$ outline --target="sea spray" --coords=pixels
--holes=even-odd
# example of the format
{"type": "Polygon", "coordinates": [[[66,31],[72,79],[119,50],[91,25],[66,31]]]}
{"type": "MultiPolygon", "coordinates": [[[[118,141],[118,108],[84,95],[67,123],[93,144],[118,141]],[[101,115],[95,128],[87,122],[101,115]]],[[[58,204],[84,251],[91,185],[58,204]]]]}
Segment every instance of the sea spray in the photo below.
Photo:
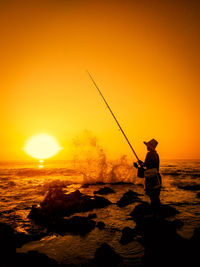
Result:
{"type": "Polygon", "coordinates": [[[121,156],[121,158],[117,160],[113,161],[107,159],[106,153],[104,149],[99,145],[98,140],[90,131],[85,131],[75,138],[73,143],[74,147],[74,167],[82,174],[83,180],[83,184],[90,183],[90,184],[102,182],[103,183],[128,182],[134,182],[136,176],[136,172],[131,163],[128,159],[126,155],[121,156]]]}
{"type": "Polygon", "coordinates": [[[110,171],[108,176],[109,178],[109,182],[111,183],[123,181],[124,182],[132,182],[134,183],[136,179],[136,171],[128,160],[127,156],[126,155],[122,155],[120,159],[114,162],[113,162],[111,171],[110,171]]]}

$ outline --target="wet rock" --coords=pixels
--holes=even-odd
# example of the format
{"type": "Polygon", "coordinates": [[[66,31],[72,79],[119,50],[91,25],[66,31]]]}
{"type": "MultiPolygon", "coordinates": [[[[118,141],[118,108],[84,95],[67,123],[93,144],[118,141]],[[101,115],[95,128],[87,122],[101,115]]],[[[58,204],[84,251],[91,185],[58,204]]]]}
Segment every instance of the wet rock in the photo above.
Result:
{"type": "Polygon", "coordinates": [[[189,256],[190,254],[191,261],[190,266],[196,266],[196,263],[199,262],[200,248],[200,227],[199,227],[195,229],[192,237],[190,240],[190,250],[188,252],[189,256]]]}
{"type": "Polygon", "coordinates": [[[197,198],[200,198],[200,193],[199,191],[196,195],[197,198]]]}
{"type": "Polygon", "coordinates": [[[149,203],[144,202],[136,206],[132,212],[131,215],[136,222],[135,230],[137,231],[137,234],[141,236],[140,243],[141,241],[145,249],[144,253],[143,262],[144,266],[170,266],[172,263],[176,266],[180,266],[187,262],[188,266],[190,262],[191,252],[191,242],[177,234],[176,230],[183,226],[183,222],[179,220],[167,221],[165,218],[173,216],[177,213],[177,210],[172,207],[168,205],[161,205],[159,217],[156,218],[152,216],[151,207],[149,203]]]}
{"type": "Polygon", "coordinates": [[[122,231],[122,235],[120,240],[119,242],[123,245],[127,244],[132,241],[133,241],[134,237],[138,234],[137,233],[135,229],[131,229],[130,227],[125,227],[122,231]]]}
{"type": "Polygon", "coordinates": [[[112,234],[116,233],[117,232],[121,232],[121,230],[119,228],[115,227],[112,227],[105,229],[110,232],[112,234]]]}
{"type": "Polygon", "coordinates": [[[169,205],[161,205],[160,207],[159,214],[162,218],[166,218],[176,216],[174,215],[179,214],[179,211],[173,207],[169,205]]]}
{"type": "Polygon", "coordinates": [[[60,189],[63,188],[63,189],[68,187],[70,184],[70,182],[69,181],[57,180],[53,180],[53,181],[45,183],[42,187],[41,190],[41,192],[45,193],[48,190],[52,190],[56,188],[60,189]]]}
{"type": "Polygon", "coordinates": [[[173,224],[176,229],[178,229],[182,227],[183,227],[184,224],[183,221],[179,220],[180,219],[176,219],[172,221],[173,224]]]}
{"type": "Polygon", "coordinates": [[[80,212],[86,212],[92,210],[96,208],[103,208],[111,204],[111,202],[103,197],[97,196],[91,197],[83,194],[78,190],[69,194],[66,194],[60,189],[57,188],[49,191],[45,198],[39,206],[33,206],[29,214],[29,218],[33,219],[36,224],[44,225],[49,224],[49,221],[54,220],[60,217],[69,216],[75,213],[80,212]]]}
{"type": "MultiPolygon", "coordinates": [[[[144,202],[136,206],[130,214],[136,222],[139,222],[144,220],[144,219],[152,216],[152,211],[150,203],[144,202]]],[[[160,207],[159,214],[158,214],[160,218],[165,218],[172,217],[179,213],[176,209],[168,205],[161,205],[160,207]]]]}
{"type": "Polygon", "coordinates": [[[107,183],[103,182],[100,181],[93,184],[97,185],[105,185],[107,183]]]}
{"type": "Polygon", "coordinates": [[[182,174],[181,170],[176,170],[178,171],[163,171],[162,170],[161,175],[165,175],[163,176],[167,175],[168,177],[168,175],[173,176],[178,176],[182,175],[182,174]]]}
{"type": "Polygon", "coordinates": [[[180,189],[187,190],[195,191],[200,190],[200,184],[194,184],[190,185],[178,185],[179,190],[180,189]]]}
{"type": "Polygon", "coordinates": [[[93,219],[97,218],[97,217],[96,213],[92,213],[88,215],[88,219],[93,219]]]}
{"type": "Polygon", "coordinates": [[[131,190],[127,191],[129,192],[124,193],[124,194],[121,199],[117,202],[117,206],[120,207],[124,207],[139,200],[138,195],[139,197],[139,194],[131,190]]]}
{"type": "Polygon", "coordinates": [[[96,226],[98,226],[96,227],[100,229],[98,230],[101,230],[105,228],[105,223],[100,221],[101,222],[98,222],[96,226]]]}
{"type": "Polygon", "coordinates": [[[131,218],[132,216],[135,221],[142,221],[145,217],[150,216],[152,215],[152,211],[151,206],[148,202],[144,202],[142,203],[137,205],[130,214],[131,218]]]}
{"type": "Polygon", "coordinates": [[[63,234],[67,232],[79,234],[83,235],[90,232],[91,231],[95,228],[96,222],[88,218],[89,217],[74,216],[74,217],[67,219],[62,218],[57,221],[55,221],[51,224],[48,225],[48,231],[60,234],[63,234]]]}
{"type": "Polygon", "coordinates": [[[20,233],[16,233],[15,235],[16,243],[16,247],[18,248],[22,246],[26,243],[33,241],[35,241],[39,240],[48,234],[44,233],[46,232],[42,232],[40,233],[30,234],[20,233]]]}
{"type": "Polygon", "coordinates": [[[0,266],[18,266],[14,264],[13,263],[16,253],[16,248],[20,247],[26,243],[32,241],[39,240],[46,235],[45,233],[35,234],[28,234],[16,232],[10,225],[2,223],[0,223],[0,248],[1,246],[0,253],[0,266]]]}
{"type": "Polygon", "coordinates": [[[199,227],[195,229],[192,237],[191,240],[200,244],[200,227],[199,227]]]}
{"type": "Polygon", "coordinates": [[[58,266],[58,264],[55,260],[50,258],[44,254],[42,254],[36,251],[28,251],[28,253],[17,253],[15,259],[15,261],[13,266],[27,267],[27,266],[31,267],[40,266],[58,266]]]}
{"type": "Polygon", "coordinates": [[[189,264],[190,258],[188,256],[188,252],[190,248],[190,242],[177,234],[176,231],[177,225],[175,223],[161,219],[156,221],[149,218],[143,221],[141,228],[141,223],[139,229],[141,236],[142,234],[145,249],[144,256],[144,262],[145,266],[169,266],[173,263],[174,266],[180,266],[184,263],[189,264]]]}
{"type": "Polygon", "coordinates": [[[101,182],[97,182],[93,183],[86,183],[81,186],[81,188],[87,188],[91,186],[98,185],[104,185],[107,183],[101,182]]]}
{"type": "Polygon", "coordinates": [[[117,182],[109,183],[112,185],[131,185],[135,184],[131,182],[127,182],[119,181],[121,182],[117,182]]]}
{"type": "Polygon", "coordinates": [[[0,223],[0,248],[1,246],[0,253],[0,266],[6,266],[4,264],[9,262],[15,254],[16,250],[16,242],[15,235],[14,231],[11,226],[7,225],[9,224],[0,223]]]}
{"type": "Polygon", "coordinates": [[[115,192],[112,188],[108,187],[105,187],[101,188],[99,190],[95,191],[94,190],[94,194],[105,195],[112,193],[116,193],[115,192]]]}
{"type": "Polygon", "coordinates": [[[118,266],[118,264],[122,262],[123,258],[118,254],[117,254],[111,246],[106,243],[104,243],[96,250],[94,259],[98,267],[99,266],[103,266],[101,267],[108,266],[118,266]]]}
{"type": "Polygon", "coordinates": [[[89,188],[90,184],[84,184],[80,187],[83,188],[89,188]]]}

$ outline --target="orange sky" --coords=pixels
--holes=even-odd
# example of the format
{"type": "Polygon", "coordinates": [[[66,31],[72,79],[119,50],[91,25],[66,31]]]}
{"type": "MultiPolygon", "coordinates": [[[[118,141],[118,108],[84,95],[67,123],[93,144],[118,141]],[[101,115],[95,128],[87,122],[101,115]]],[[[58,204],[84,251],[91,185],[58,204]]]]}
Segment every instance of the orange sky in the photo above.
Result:
{"type": "Polygon", "coordinates": [[[199,1],[142,0],[104,1],[48,0],[19,1],[0,1],[0,26],[1,40],[0,44],[1,70],[1,109],[0,160],[18,159],[29,159],[22,149],[26,140],[32,135],[43,132],[55,136],[64,149],[56,158],[61,159],[70,158],[72,139],[80,134],[86,129],[91,131],[95,135],[110,157],[117,157],[122,154],[132,155],[128,146],[85,71],[89,70],[104,94],[138,154],[143,158],[146,152],[142,141],[154,138],[159,141],[158,150],[162,158],[200,158],[199,125],[200,110],[199,106],[200,92],[199,88],[200,6],[199,1]]]}

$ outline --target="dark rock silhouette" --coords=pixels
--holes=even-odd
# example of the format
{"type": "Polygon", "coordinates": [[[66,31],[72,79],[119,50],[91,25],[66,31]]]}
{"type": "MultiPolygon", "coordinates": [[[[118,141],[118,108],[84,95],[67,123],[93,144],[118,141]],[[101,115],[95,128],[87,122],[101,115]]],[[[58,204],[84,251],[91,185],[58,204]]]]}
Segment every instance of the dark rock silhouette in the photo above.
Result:
{"type": "MultiPolygon", "coordinates": [[[[199,227],[195,229],[193,235],[191,239],[192,241],[200,243],[200,227],[199,227]]],[[[200,247],[199,248],[200,250],[200,247]]]]}
{"type": "Polygon", "coordinates": [[[32,265],[24,265],[20,263],[21,264],[16,264],[16,258],[18,254],[16,254],[16,248],[19,247],[28,242],[42,238],[44,235],[44,233],[32,235],[29,235],[22,233],[15,232],[11,226],[7,224],[1,223],[0,224],[0,243],[1,241],[0,247],[1,245],[0,254],[0,266],[34,266],[32,265]]]}
{"type": "Polygon", "coordinates": [[[190,248],[189,252],[191,257],[191,261],[190,266],[196,266],[196,263],[199,262],[200,248],[200,227],[199,227],[195,229],[192,237],[190,241],[190,248]]]}
{"type": "Polygon", "coordinates": [[[130,216],[132,216],[135,221],[140,221],[144,219],[144,217],[152,215],[152,211],[151,206],[148,202],[144,202],[136,206],[135,207],[131,213],[130,212],[130,216]]]}
{"type": "Polygon", "coordinates": [[[179,214],[179,211],[173,207],[169,206],[171,205],[165,205],[163,204],[160,206],[159,215],[160,216],[163,218],[166,218],[176,216],[174,215],[179,214]]]}
{"type": "Polygon", "coordinates": [[[96,226],[98,227],[96,228],[99,228],[101,230],[105,228],[105,223],[100,221],[101,222],[98,222],[96,226]]]}
{"type": "Polygon", "coordinates": [[[92,210],[96,208],[103,208],[111,204],[111,202],[103,197],[97,196],[91,197],[83,194],[78,190],[69,194],[66,194],[60,189],[57,188],[53,190],[50,190],[47,194],[45,198],[39,206],[33,206],[29,214],[29,218],[33,219],[36,224],[44,225],[49,223],[50,220],[56,219],[60,217],[69,216],[75,213],[80,212],[84,212],[92,210]]]}
{"type": "Polygon", "coordinates": [[[82,183],[81,188],[89,188],[90,184],[83,184],[82,183]]]}
{"type": "Polygon", "coordinates": [[[122,235],[120,240],[119,242],[123,245],[127,244],[132,241],[133,241],[134,237],[137,235],[137,231],[134,229],[129,228],[131,227],[125,227],[122,231],[122,235]]]}
{"type": "Polygon", "coordinates": [[[39,240],[45,236],[47,235],[47,233],[42,231],[41,232],[29,234],[21,233],[17,233],[19,232],[15,233],[15,235],[16,247],[18,248],[25,244],[26,243],[33,241],[35,241],[39,240]]]}
{"type": "Polygon", "coordinates": [[[97,218],[97,217],[96,213],[90,213],[92,214],[88,214],[88,219],[93,219],[97,218]]]}
{"type": "Polygon", "coordinates": [[[178,185],[179,190],[180,189],[187,190],[195,191],[200,190],[200,185],[198,184],[191,184],[189,185],[178,185]]]}
{"type": "Polygon", "coordinates": [[[14,266],[27,267],[27,266],[31,267],[40,266],[58,266],[58,264],[55,260],[50,258],[44,254],[42,254],[36,251],[28,251],[28,253],[17,253],[15,259],[13,267],[14,266]]]}
{"type": "Polygon", "coordinates": [[[98,267],[99,266],[103,267],[106,266],[118,266],[118,264],[122,262],[123,258],[118,254],[114,251],[112,247],[106,243],[104,243],[96,250],[94,259],[98,267]]]}
{"type": "Polygon", "coordinates": [[[124,193],[124,194],[121,199],[117,202],[117,206],[120,207],[124,207],[139,200],[139,197],[137,196],[141,195],[131,190],[127,191],[129,192],[124,193]]]}
{"type": "MultiPolygon", "coordinates": [[[[139,221],[143,221],[145,218],[146,217],[152,216],[152,209],[150,204],[146,202],[143,202],[136,206],[130,214],[136,222],[139,221]]],[[[163,218],[172,217],[179,213],[176,209],[168,205],[161,205],[159,211],[159,217],[163,218]]]]}
{"type": "Polygon", "coordinates": [[[94,194],[105,195],[112,193],[115,193],[115,191],[109,187],[105,187],[101,188],[99,190],[95,191],[94,190],[94,194]]]}
{"type": "Polygon", "coordinates": [[[164,220],[158,220],[156,221],[150,218],[144,220],[142,224],[137,225],[137,230],[138,229],[143,238],[144,246],[145,247],[144,260],[145,266],[168,266],[172,264],[172,263],[178,266],[182,260],[184,256],[182,253],[184,253],[188,250],[189,246],[188,240],[183,238],[176,233],[176,229],[177,225],[172,222],[164,220]]]}
{"type": "Polygon", "coordinates": [[[72,216],[74,217],[68,219],[60,218],[59,220],[52,222],[54,223],[49,223],[48,227],[47,228],[49,232],[52,232],[57,233],[62,235],[63,234],[67,232],[79,234],[83,235],[87,233],[88,233],[95,228],[96,222],[92,220],[87,217],[76,216],[72,216]]]}
{"type": "Polygon", "coordinates": [[[15,254],[16,250],[16,243],[14,231],[11,226],[8,225],[3,223],[0,223],[0,248],[1,246],[0,253],[0,266],[7,266],[3,264],[8,264],[15,254]]]}
{"type": "Polygon", "coordinates": [[[200,229],[196,229],[193,236],[190,240],[182,237],[176,232],[177,229],[183,226],[183,222],[179,220],[168,221],[164,218],[171,217],[177,214],[177,210],[167,205],[162,205],[160,215],[158,218],[153,217],[151,212],[151,208],[150,204],[146,203],[142,203],[135,207],[131,214],[133,218],[136,222],[136,227],[135,229],[142,238],[140,240],[144,246],[145,250],[143,260],[143,266],[157,266],[183,266],[181,265],[190,266],[196,266],[195,261],[199,258],[200,246],[200,229]]]}
{"type": "Polygon", "coordinates": [[[135,183],[129,182],[125,182],[121,181],[119,182],[115,182],[109,183],[112,185],[132,185],[135,183]]]}

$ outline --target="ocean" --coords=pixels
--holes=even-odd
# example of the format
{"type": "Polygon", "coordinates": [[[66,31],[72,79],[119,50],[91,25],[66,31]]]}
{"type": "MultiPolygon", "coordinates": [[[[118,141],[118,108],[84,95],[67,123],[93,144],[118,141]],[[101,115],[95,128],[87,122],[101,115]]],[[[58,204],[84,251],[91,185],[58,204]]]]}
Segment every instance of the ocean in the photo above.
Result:
{"type": "MultiPolygon", "coordinates": [[[[132,165],[125,157],[119,160],[107,162],[103,160],[91,160],[86,162],[80,161],[48,161],[43,163],[33,162],[0,162],[0,221],[10,224],[18,232],[23,232],[27,234],[38,233],[42,230],[38,225],[33,224],[28,216],[32,206],[40,203],[44,198],[49,189],[55,187],[63,187],[68,194],[78,189],[83,193],[92,196],[94,191],[102,187],[104,182],[116,192],[105,196],[113,203],[116,203],[122,196],[126,192],[130,189],[141,194],[141,199],[145,201],[149,201],[148,196],[144,195],[143,183],[143,179],[137,178],[135,170],[132,165]],[[82,184],[91,184],[84,188],[82,184]]],[[[96,209],[91,212],[78,213],[77,215],[84,216],[90,213],[97,213],[96,221],[103,221],[106,226],[104,230],[100,230],[96,228],[86,235],[82,236],[68,233],[64,235],[60,235],[52,233],[47,235],[40,240],[27,243],[16,250],[19,252],[26,252],[30,250],[36,250],[63,264],[82,264],[86,263],[92,259],[97,248],[105,241],[114,248],[117,253],[124,257],[125,261],[128,266],[129,261],[137,263],[141,258],[144,252],[143,245],[136,239],[126,245],[121,245],[119,241],[121,237],[121,230],[126,226],[133,228],[135,227],[135,222],[128,219],[130,213],[138,203],[133,203],[123,208],[113,205],[100,209],[96,209]]],[[[195,228],[199,227],[200,223],[200,160],[162,160],[160,168],[163,185],[161,193],[161,203],[173,206],[180,212],[173,218],[182,220],[184,224],[178,231],[180,235],[186,238],[190,238],[195,228]]]]}

